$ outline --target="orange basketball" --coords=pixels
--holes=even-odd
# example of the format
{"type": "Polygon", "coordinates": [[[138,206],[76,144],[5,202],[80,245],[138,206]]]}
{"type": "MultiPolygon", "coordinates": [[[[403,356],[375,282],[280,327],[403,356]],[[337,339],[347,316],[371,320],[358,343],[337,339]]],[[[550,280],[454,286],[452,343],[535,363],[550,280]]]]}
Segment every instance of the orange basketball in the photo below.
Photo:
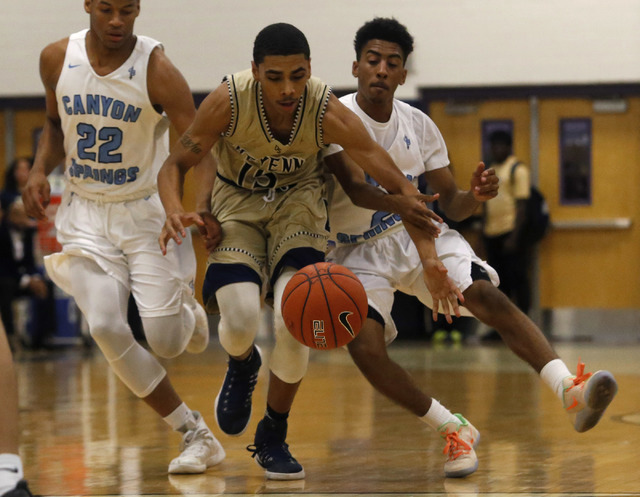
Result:
{"type": "Polygon", "coordinates": [[[340,347],[352,341],[360,330],[366,318],[368,307],[366,293],[362,284],[355,274],[345,267],[334,263],[323,262],[310,265],[299,270],[291,279],[285,287],[281,307],[285,324],[291,334],[302,344],[315,349],[331,349],[340,347]]]}

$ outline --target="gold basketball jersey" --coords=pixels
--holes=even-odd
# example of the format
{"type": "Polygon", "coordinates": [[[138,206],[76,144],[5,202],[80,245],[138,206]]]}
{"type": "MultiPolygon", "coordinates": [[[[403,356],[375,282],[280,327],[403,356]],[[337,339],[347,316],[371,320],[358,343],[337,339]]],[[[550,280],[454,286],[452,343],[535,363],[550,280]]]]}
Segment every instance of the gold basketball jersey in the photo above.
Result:
{"type": "Polygon", "coordinates": [[[294,124],[287,144],[283,143],[272,136],[262,102],[261,85],[254,78],[250,69],[226,76],[224,80],[228,86],[232,109],[232,119],[227,131],[214,147],[214,155],[218,163],[218,179],[248,190],[270,190],[291,186],[303,180],[320,177],[322,170],[317,159],[317,152],[324,147],[322,128],[322,122],[331,91],[329,87],[316,77],[310,78],[300,99],[294,124]]]}

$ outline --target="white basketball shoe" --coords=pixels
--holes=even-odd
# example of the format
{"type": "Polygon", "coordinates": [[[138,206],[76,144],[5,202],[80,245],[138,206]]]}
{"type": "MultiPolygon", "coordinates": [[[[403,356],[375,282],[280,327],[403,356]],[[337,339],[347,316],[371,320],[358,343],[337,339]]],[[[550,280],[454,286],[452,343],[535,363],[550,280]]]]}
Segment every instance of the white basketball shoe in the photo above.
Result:
{"type": "Polygon", "coordinates": [[[585,364],[579,361],[576,376],[569,376],[563,380],[563,406],[571,417],[576,431],[584,432],[594,427],[599,421],[616,394],[618,389],[617,382],[611,373],[607,371],[598,371],[594,373],[584,373],[585,364]]]}
{"type": "Polygon", "coordinates": [[[193,411],[197,422],[183,436],[180,446],[181,454],[171,461],[168,470],[169,474],[196,474],[205,472],[207,468],[211,467],[223,461],[226,456],[225,451],[206,424],[200,413],[193,411]]]}
{"type": "Polygon", "coordinates": [[[479,431],[460,414],[454,414],[458,422],[450,421],[440,426],[438,430],[441,436],[446,442],[443,452],[447,457],[444,467],[445,476],[449,478],[461,478],[473,473],[478,469],[478,460],[474,449],[478,444],[480,437],[479,431]]]}

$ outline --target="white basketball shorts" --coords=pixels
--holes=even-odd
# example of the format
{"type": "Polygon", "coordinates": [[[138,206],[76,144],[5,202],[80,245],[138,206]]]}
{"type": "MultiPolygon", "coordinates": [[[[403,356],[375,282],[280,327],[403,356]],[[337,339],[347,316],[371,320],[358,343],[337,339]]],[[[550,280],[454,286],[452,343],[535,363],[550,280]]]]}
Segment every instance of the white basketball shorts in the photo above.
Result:
{"type": "Polygon", "coordinates": [[[113,203],[101,203],[86,199],[66,191],[63,196],[55,221],[58,241],[62,244],[62,252],[45,257],[45,265],[48,273],[54,282],[67,293],[73,296],[69,276],[69,256],[80,256],[92,259],[110,276],[115,278],[131,291],[136,301],[141,317],[151,317],[175,314],[180,312],[183,291],[193,292],[196,269],[196,262],[190,233],[180,246],[170,241],[166,257],[161,252],[157,240],[164,223],[165,215],[158,193],[136,200],[113,203]]]}
{"type": "MultiPolygon", "coordinates": [[[[397,330],[391,315],[394,291],[398,290],[416,297],[427,307],[432,308],[433,301],[424,281],[422,267],[418,252],[405,228],[399,228],[385,236],[359,244],[339,246],[332,249],[327,256],[327,260],[345,266],[354,272],[362,282],[367,293],[369,305],[383,317],[385,324],[385,339],[388,344],[397,337],[397,330]]],[[[472,262],[484,269],[495,286],[499,285],[499,278],[496,271],[477,256],[467,241],[456,231],[448,228],[447,224],[440,224],[441,232],[436,241],[436,250],[440,259],[448,270],[448,275],[462,293],[472,284],[471,269],[472,262]]],[[[472,316],[469,310],[460,306],[461,315],[472,316]]]]}

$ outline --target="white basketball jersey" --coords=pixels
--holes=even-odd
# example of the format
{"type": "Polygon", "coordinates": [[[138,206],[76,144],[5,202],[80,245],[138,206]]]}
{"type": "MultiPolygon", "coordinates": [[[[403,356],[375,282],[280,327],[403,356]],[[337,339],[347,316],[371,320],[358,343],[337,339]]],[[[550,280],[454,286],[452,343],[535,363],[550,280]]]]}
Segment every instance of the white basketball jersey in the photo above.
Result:
{"type": "Polygon", "coordinates": [[[156,176],[168,153],[169,138],[168,134],[169,120],[155,110],[150,101],[147,88],[147,71],[150,54],[160,42],[138,34],[136,44],[129,58],[117,69],[105,76],[97,75],[90,64],[86,49],[85,40],[88,29],[70,35],[63,67],[56,89],[56,96],[64,139],[65,158],[65,174],[71,190],[85,197],[109,202],[140,198],[156,191],[156,176]]]}
{"type": "MultiPolygon", "coordinates": [[[[390,119],[387,123],[379,123],[371,119],[358,105],[355,93],[344,96],[339,100],[360,117],[372,137],[388,135],[388,129],[397,130],[394,138],[386,149],[398,167],[410,181],[417,185],[419,176],[425,172],[447,166],[449,162],[445,142],[435,124],[426,114],[403,102],[394,99],[393,110],[390,119]]],[[[354,205],[337,181],[330,205],[329,218],[332,239],[339,245],[359,243],[389,233],[402,225],[400,216],[396,214],[362,208],[354,205]]],[[[329,155],[342,149],[332,144],[324,155],[329,155]]],[[[374,179],[366,175],[366,181],[381,188],[374,179]]]]}

